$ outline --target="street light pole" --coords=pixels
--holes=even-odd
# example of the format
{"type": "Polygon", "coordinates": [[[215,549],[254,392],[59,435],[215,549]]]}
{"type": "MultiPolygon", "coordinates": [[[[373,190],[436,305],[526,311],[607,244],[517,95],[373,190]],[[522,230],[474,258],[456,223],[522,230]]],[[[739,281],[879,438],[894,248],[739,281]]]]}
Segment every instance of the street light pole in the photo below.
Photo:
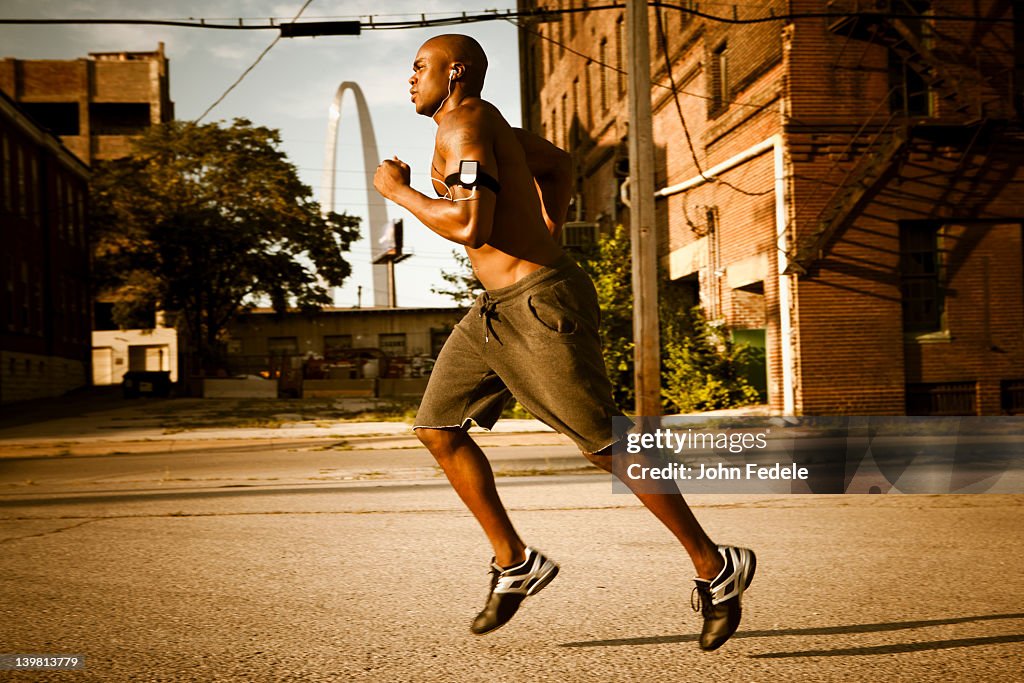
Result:
{"type": "Polygon", "coordinates": [[[634,369],[637,415],[654,416],[661,414],[660,391],[660,357],[657,278],[657,238],[655,216],[653,138],[651,97],[648,8],[646,0],[626,0],[626,31],[627,35],[629,119],[628,144],[630,171],[629,181],[633,295],[634,299],[634,369]]]}

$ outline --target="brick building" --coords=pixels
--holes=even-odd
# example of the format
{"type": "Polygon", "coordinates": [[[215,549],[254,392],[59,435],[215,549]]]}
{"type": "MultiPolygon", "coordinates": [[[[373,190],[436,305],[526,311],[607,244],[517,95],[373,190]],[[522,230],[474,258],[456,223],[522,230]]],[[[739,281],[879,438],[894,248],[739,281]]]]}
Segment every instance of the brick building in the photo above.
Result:
{"type": "MultiPolygon", "coordinates": [[[[66,147],[85,163],[120,158],[130,154],[133,139],[150,126],[173,120],[173,105],[169,96],[169,67],[161,42],[156,51],[89,53],[88,57],[72,60],[22,60],[11,58],[0,60],[0,88],[42,127],[59,136],[66,147]]],[[[97,385],[119,384],[127,370],[167,370],[177,379],[178,341],[176,330],[158,325],[152,330],[120,330],[110,321],[110,311],[116,296],[108,292],[95,292],[99,300],[95,302],[92,365],[92,382],[97,385]]]]}
{"type": "MultiPolygon", "coordinates": [[[[1021,234],[1024,217],[1024,137],[1021,126],[1024,38],[1012,4],[993,0],[895,0],[885,3],[781,1],[730,5],[688,3],[732,19],[781,18],[758,23],[725,23],[666,8],[650,11],[652,99],[660,253],[667,277],[660,285],[694,288],[707,313],[746,341],[765,344],[769,403],[774,411],[798,414],[994,414],[1024,412],[1024,257],[1021,234]],[[785,17],[824,11],[843,16],[785,17]]],[[[573,152],[577,177],[576,220],[606,228],[629,219],[619,191],[628,169],[626,150],[627,121],[624,8],[615,8],[524,23],[520,33],[524,125],[573,152]]],[[[583,8],[581,0],[551,1],[547,8],[583,8]]],[[[543,3],[520,1],[520,10],[543,3]]]]}
{"type": "Polygon", "coordinates": [[[68,148],[89,165],[95,159],[113,159],[130,155],[132,139],[151,125],[173,120],[173,106],[169,94],[169,69],[162,42],[154,52],[89,53],[88,57],[72,60],[22,60],[11,58],[0,60],[0,87],[39,123],[60,137],[68,148]]]}
{"type": "Polygon", "coordinates": [[[87,384],[90,347],[89,256],[85,215],[88,191],[88,168],[55,137],[44,130],[0,91],[0,244],[4,245],[0,258],[0,403],[54,396],[87,384]]]}

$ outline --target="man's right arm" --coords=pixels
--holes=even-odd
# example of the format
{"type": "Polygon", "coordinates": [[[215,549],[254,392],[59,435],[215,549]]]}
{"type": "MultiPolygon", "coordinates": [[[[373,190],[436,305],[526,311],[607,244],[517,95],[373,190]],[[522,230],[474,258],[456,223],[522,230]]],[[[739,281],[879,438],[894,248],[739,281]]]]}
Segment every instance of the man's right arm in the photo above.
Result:
{"type": "Polygon", "coordinates": [[[529,169],[535,180],[542,205],[543,216],[548,228],[556,242],[560,242],[561,231],[566,218],[572,195],[572,161],[570,155],[543,138],[520,128],[515,128],[514,131],[524,151],[529,169]]]}

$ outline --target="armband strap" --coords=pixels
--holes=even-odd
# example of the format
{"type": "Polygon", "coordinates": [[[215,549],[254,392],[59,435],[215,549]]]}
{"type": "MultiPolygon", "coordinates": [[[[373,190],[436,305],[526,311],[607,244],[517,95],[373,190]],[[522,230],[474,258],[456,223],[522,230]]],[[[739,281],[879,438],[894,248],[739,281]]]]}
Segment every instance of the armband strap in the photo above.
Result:
{"type": "Polygon", "coordinates": [[[469,188],[474,188],[481,187],[486,188],[497,194],[500,192],[501,188],[500,184],[495,178],[483,171],[478,170],[472,180],[462,178],[463,173],[457,172],[446,177],[444,182],[449,188],[457,185],[469,188]]]}

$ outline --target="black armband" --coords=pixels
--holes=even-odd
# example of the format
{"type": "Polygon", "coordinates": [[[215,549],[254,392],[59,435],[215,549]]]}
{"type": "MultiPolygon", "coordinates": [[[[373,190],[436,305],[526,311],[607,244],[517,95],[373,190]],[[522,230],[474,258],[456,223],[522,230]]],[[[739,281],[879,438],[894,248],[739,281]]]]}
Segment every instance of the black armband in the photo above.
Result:
{"type": "Polygon", "coordinates": [[[480,187],[487,188],[496,194],[500,192],[501,187],[499,182],[492,176],[481,170],[479,162],[463,160],[460,164],[460,170],[446,177],[445,182],[446,186],[451,187],[457,185],[473,189],[480,187]]]}

